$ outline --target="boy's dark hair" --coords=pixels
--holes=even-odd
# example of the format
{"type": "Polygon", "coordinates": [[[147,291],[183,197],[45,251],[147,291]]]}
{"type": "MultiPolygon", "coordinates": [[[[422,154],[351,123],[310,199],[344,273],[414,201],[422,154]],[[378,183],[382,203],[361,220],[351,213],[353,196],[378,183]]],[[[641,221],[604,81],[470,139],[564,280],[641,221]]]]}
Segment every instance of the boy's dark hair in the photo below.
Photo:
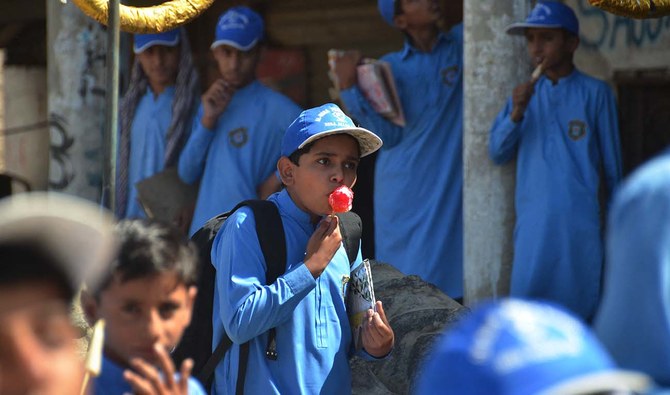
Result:
{"type": "Polygon", "coordinates": [[[158,221],[142,219],[120,220],[115,229],[120,244],[118,256],[111,264],[107,274],[96,292],[96,296],[110,285],[114,277],[118,275],[121,282],[150,276],[171,271],[175,272],[181,282],[187,286],[195,285],[197,280],[197,270],[198,256],[196,248],[190,241],[174,227],[158,221]]]}
{"type": "Polygon", "coordinates": [[[5,242],[0,244],[0,257],[2,257],[2,270],[0,270],[0,287],[24,283],[33,282],[48,281],[58,285],[62,292],[63,299],[66,300],[70,299],[76,291],[71,286],[65,273],[59,269],[62,265],[42,247],[26,241],[17,241],[15,242],[5,242]]]}
{"type": "Polygon", "coordinates": [[[315,141],[305,145],[304,147],[298,149],[288,156],[288,159],[293,163],[298,166],[299,166],[299,160],[301,156],[308,153],[314,145],[315,141]]]}

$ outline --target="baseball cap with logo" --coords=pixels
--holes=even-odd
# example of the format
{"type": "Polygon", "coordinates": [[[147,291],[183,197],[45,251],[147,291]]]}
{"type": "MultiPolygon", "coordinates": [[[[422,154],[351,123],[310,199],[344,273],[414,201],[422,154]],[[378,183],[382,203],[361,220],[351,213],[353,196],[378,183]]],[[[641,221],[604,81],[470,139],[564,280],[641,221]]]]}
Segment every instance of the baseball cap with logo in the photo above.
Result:
{"type": "Polygon", "coordinates": [[[520,22],[509,25],[506,29],[506,32],[511,35],[523,35],[526,28],[562,28],[576,35],[579,35],[579,22],[574,12],[569,6],[557,1],[539,1],[532,10],[524,22],[520,22]]]}
{"type": "Polygon", "coordinates": [[[221,45],[228,45],[242,51],[247,51],[251,49],[262,39],[264,32],[264,22],[259,14],[247,7],[243,6],[237,6],[231,8],[220,16],[215,31],[215,39],[211,46],[211,50],[221,45]]]}
{"type": "Polygon", "coordinates": [[[181,29],[175,29],[167,32],[152,34],[134,34],[134,53],[139,54],[151,47],[157,45],[161,45],[173,47],[179,45],[180,39],[181,29]]]}
{"type": "Polygon", "coordinates": [[[319,107],[311,108],[304,111],[299,115],[287,129],[283,138],[281,152],[281,156],[289,156],[295,151],[314,141],[327,136],[338,134],[348,134],[355,138],[359,143],[361,158],[376,151],[382,146],[382,140],[374,133],[366,129],[355,126],[352,120],[336,105],[332,103],[328,103],[319,107]]]}
{"type": "Polygon", "coordinates": [[[533,302],[516,299],[507,299],[501,301],[489,302],[477,307],[447,332],[427,360],[417,386],[417,394],[452,394],[457,395],[480,394],[513,395],[567,395],[586,394],[610,391],[641,391],[647,389],[652,382],[645,374],[618,369],[609,355],[590,330],[579,320],[559,307],[543,302],[533,302]]]}
{"type": "MultiPolygon", "coordinates": [[[[12,251],[15,246],[31,246],[37,254],[46,258],[51,272],[58,273],[67,284],[71,297],[83,282],[94,287],[103,276],[116,251],[116,239],[113,232],[113,217],[109,212],[88,201],[70,196],[53,192],[33,192],[14,195],[0,200],[0,249],[12,251]]],[[[0,277],[7,281],[13,278],[44,275],[39,273],[25,274],[29,270],[38,270],[35,262],[25,262],[21,265],[17,265],[14,259],[0,259],[0,277]]]]}

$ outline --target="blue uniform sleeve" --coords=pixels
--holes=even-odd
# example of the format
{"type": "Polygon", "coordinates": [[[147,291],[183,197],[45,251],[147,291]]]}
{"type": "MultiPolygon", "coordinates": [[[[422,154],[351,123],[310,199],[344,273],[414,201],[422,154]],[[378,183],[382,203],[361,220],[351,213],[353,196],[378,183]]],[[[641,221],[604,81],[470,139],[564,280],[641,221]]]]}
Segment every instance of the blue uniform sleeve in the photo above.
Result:
{"type": "Polygon", "coordinates": [[[599,98],[597,117],[597,137],[603,165],[604,177],[607,189],[609,200],[613,195],[614,190],[622,178],[622,163],[620,146],[617,107],[615,99],[609,87],[605,86],[599,98]]]}
{"type": "Polygon", "coordinates": [[[512,102],[510,98],[501,112],[497,116],[490,131],[489,142],[489,155],[493,162],[499,165],[503,164],[511,160],[515,157],[517,151],[519,140],[521,136],[521,125],[523,121],[516,123],[511,120],[510,115],[512,108],[512,102]]]}
{"type": "Polygon", "coordinates": [[[214,241],[212,249],[212,263],[216,269],[216,284],[218,292],[221,320],[226,332],[233,342],[243,343],[287,321],[298,303],[316,286],[316,281],[303,263],[296,265],[277,279],[273,284],[266,285],[265,273],[266,267],[255,229],[255,222],[251,209],[242,208],[227,219],[214,241]]]}
{"type": "Polygon", "coordinates": [[[362,126],[372,131],[380,137],[384,143],[384,148],[390,148],[396,145],[401,141],[403,128],[394,124],[376,112],[365,98],[360,90],[357,86],[340,91],[340,97],[342,100],[351,116],[357,120],[362,126]]]}
{"type": "Polygon", "coordinates": [[[202,114],[202,107],[200,107],[197,114],[194,118],[192,132],[180,156],[178,166],[178,173],[180,178],[187,184],[192,184],[200,180],[203,174],[209,147],[215,135],[215,131],[205,128],[200,121],[202,114]]]}

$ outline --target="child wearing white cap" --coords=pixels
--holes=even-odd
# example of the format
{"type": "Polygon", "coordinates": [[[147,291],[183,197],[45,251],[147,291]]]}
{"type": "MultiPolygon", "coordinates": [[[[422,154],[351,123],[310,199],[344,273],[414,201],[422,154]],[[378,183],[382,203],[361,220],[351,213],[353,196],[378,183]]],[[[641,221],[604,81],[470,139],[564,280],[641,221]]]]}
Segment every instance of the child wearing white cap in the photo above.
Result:
{"type": "Polygon", "coordinates": [[[517,86],[490,129],[489,152],[492,161],[501,165],[516,159],[516,173],[514,251],[511,279],[510,294],[518,297],[546,299],[562,305],[586,320],[592,319],[600,297],[601,274],[604,260],[601,231],[602,198],[607,202],[622,176],[622,163],[620,150],[616,101],[607,83],[581,73],[573,64],[573,56],[579,44],[579,26],[577,18],[571,8],[559,1],[540,1],[533,9],[525,21],[509,25],[507,34],[525,35],[532,64],[539,71],[530,80],[517,86]]]}
{"type": "Polygon", "coordinates": [[[288,98],[257,81],[255,71],[259,60],[264,33],[264,24],[261,16],[246,6],[231,7],[219,19],[211,49],[221,75],[203,95],[201,105],[195,121],[193,133],[182,154],[179,163],[179,174],[182,180],[189,184],[200,182],[199,194],[189,233],[194,233],[211,217],[231,209],[239,202],[251,198],[264,198],[279,189],[279,181],[274,173],[283,131],[300,112],[300,108],[288,98]]]}
{"type": "Polygon", "coordinates": [[[405,274],[417,275],[434,284],[453,299],[463,297],[462,142],[462,112],[463,29],[460,23],[447,32],[441,31],[439,25],[442,15],[438,0],[378,0],[379,11],[386,22],[403,32],[406,38],[403,50],[385,55],[381,59],[388,62],[392,68],[406,120],[406,127],[397,126],[375,112],[358,87],[355,67],[360,58],[335,58],[334,70],[338,78],[343,102],[353,118],[379,134],[386,143],[377,156],[374,184],[374,209],[375,259],[392,264],[405,274]],[[429,178],[415,175],[430,174],[429,178]]]}
{"type": "MultiPolygon", "coordinates": [[[[234,343],[216,369],[213,389],[215,394],[233,394],[237,385],[240,344],[249,342],[248,360],[243,385],[245,394],[351,394],[351,373],[348,360],[353,352],[351,332],[343,295],[343,287],[353,267],[361,263],[360,245],[355,262],[351,265],[343,245],[337,216],[332,216],[328,197],[337,187],[354,185],[359,158],[375,151],[383,144],[373,132],[358,127],[333,103],[305,110],[286,130],[281,147],[281,157],[276,165],[286,188],[268,198],[279,210],[286,238],[286,270],[273,284],[265,284],[265,264],[258,241],[253,211],[247,207],[240,208],[226,220],[214,240],[212,248],[212,262],[216,269],[215,306],[213,317],[215,339],[225,330],[234,343]],[[269,328],[276,328],[276,361],[265,357],[269,328]]],[[[374,359],[385,357],[393,348],[394,336],[381,303],[377,302],[376,311],[368,310],[363,325],[361,356],[374,359]]]]}
{"type": "Polygon", "coordinates": [[[134,52],[136,56],[132,70],[129,86],[120,104],[120,131],[118,155],[115,214],[120,218],[146,217],[137,197],[136,183],[157,173],[168,167],[176,166],[180,153],[190,134],[200,89],[198,75],[193,63],[190,47],[185,30],[182,28],[158,34],[134,34],[134,52]]]}

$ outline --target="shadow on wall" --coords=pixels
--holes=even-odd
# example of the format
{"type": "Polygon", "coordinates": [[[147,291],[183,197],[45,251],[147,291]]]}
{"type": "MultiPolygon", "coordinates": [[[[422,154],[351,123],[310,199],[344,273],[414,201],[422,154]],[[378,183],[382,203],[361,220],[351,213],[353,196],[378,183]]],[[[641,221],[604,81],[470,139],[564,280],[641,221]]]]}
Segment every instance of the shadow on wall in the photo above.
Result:
{"type": "Polygon", "coordinates": [[[355,356],[351,361],[353,394],[370,395],[407,394],[411,393],[413,382],[426,354],[431,350],[434,343],[442,333],[445,327],[455,322],[469,310],[446,295],[435,286],[424,281],[417,276],[405,276],[390,265],[371,261],[376,299],[383,302],[384,309],[395,334],[395,347],[391,355],[383,361],[365,361],[355,356]]]}

